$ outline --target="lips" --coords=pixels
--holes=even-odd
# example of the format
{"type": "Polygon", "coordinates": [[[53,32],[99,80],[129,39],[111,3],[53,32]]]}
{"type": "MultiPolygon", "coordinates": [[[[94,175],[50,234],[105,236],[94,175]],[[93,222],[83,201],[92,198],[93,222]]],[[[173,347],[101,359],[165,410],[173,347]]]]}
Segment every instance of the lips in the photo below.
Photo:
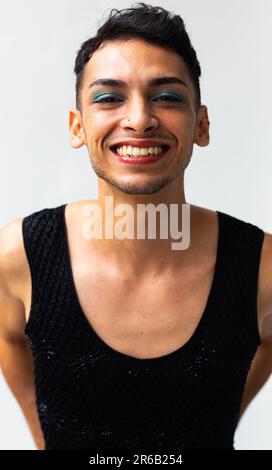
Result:
{"type": "Polygon", "coordinates": [[[144,156],[135,156],[119,155],[116,150],[113,149],[118,147],[116,146],[112,146],[111,150],[113,154],[117,159],[119,162],[137,165],[148,164],[158,161],[164,158],[168,151],[170,147],[168,146],[160,146],[164,149],[163,150],[160,154],[156,155],[155,154],[151,154],[144,156]]]}
{"type": "Polygon", "coordinates": [[[111,146],[110,147],[111,150],[116,151],[118,147],[127,146],[137,147],[140,148],[159,147],[163,147],[165,149],[163,150],[168,150],[170,146],[167,144],[162,142],[150,141],[138,141],[137,142],[133,141],[128,141],[118,142],[118,143],[111,146]]]}

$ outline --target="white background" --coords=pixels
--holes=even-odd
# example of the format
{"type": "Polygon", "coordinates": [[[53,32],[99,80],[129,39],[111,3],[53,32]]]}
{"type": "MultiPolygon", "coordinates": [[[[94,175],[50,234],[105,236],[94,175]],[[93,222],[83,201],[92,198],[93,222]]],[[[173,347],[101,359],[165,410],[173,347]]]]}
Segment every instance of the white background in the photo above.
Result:
{"type": "MultiPolygon", "coordinates": [[[[77,150],[71,149],[68,129],[68,111],[75,106],[75,78],[73,71],[75,56],[82,42],[94,35],[98,26],[107,16],[111,8],[123,8],[131,6],[134,2],[119,1],[59,0],[36,1],[1,0],[0,33],[1,86],[0,141],[1,168],[0,177],[0,225],[46,207],[53,207],[73,200],[97,197],[97,178],[91,167],[86,147],[77,150]]],[[[195,147],[194,154],[185,176],[186,202],[222,211],[259,226],[272,234],[272,169],[270,144],[272,123],[271,112],[272,93],[271,88],[272,1],[239,0],[235,1],[199,0],[147,2],[161,6],[180,15],[184,21],[202,68],[201,87],[203,104],[208,106],[211,128],[211,141],[208,148],[195,147]]],[[[235,449],[272,449],[272,379],[270,379],[249,407],[240,423],[235,436],[235,449]]],[[[35,449],[34,444],[19,406],[0,374],[0,449],[35,449]]]]}

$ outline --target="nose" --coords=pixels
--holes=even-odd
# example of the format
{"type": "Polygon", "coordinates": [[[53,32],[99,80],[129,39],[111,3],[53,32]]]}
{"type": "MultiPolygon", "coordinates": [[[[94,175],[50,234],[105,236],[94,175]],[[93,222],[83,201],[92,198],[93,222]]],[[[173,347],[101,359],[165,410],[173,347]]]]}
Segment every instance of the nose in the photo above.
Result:
{"type": "Polygon", "coordinates": [[[125,115],[122,120],[121,125],[124,129],[134,130],[136,132],[140,134],[146,131],[154,129],[158,127],[158,119],[153,115],[150,107],[143,98],[135,97],[135,99],[128,103],[125,110],[125,115]]]}

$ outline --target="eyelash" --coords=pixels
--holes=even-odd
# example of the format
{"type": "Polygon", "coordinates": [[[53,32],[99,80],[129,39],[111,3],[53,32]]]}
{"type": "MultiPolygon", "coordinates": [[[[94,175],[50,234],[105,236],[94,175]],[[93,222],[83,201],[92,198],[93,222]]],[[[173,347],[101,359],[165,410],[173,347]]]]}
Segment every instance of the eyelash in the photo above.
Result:
{"type": "MultiPolygon", "coordinates": [[[[165,98],[169,98],[169,101],[181,102],[184,101],[182,98],[180,99],[170,95],[163,95],[163,96],[156,98],[158,99],[165,98]]],[[[116,99],[120,101],[120,99],[115,97],[107,97],[102,99],[98,101],[95,101],[95,103],[113,103],[113,101],[107,102],[109,101],[104,101],[110,99],[110,100],[114,100],[116,99]]]]}

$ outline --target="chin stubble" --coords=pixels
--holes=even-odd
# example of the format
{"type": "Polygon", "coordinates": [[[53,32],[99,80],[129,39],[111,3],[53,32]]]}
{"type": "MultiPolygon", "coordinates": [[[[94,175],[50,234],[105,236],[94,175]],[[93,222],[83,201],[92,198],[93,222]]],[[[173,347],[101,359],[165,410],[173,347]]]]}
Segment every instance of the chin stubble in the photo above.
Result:
{"type": "Polygon", "coordinates": [[[95,166],[91,160],[92,167],[98,177],[102,178],[105,181],[121,191],[127,194],[137,195],[150,194],[156,193],[164,187],[173,182],[176,178],[182,174],[182,171],[174,175],[172,175],[163,178],[159,178],[155,181],[147,182],[142,184],[124,183],[117,181],[114,179],[109,177],[102,169],[95,166]]]}

